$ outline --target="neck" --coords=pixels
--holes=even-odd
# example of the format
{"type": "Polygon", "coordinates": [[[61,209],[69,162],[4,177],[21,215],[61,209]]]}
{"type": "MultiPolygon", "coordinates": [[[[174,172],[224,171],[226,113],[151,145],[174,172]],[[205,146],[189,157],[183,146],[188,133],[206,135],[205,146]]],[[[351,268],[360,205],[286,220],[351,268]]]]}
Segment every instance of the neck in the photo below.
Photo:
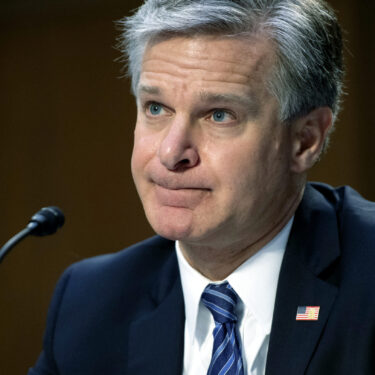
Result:
{"type": "Polygon", "coordinates": [[[304,188],[295,195],[294,195],[280,217],[268,228],[254,239],[250,239],[247,243],[242,240],[221,246],[211,246],[206,244],[188,243],[180,241],[180,247],[183,254],[190,265],[207,278],[213,281],[220,281],[226,278],[243,263],[259,251],[279,233],[293,216],[302,198],[304,188]]]}

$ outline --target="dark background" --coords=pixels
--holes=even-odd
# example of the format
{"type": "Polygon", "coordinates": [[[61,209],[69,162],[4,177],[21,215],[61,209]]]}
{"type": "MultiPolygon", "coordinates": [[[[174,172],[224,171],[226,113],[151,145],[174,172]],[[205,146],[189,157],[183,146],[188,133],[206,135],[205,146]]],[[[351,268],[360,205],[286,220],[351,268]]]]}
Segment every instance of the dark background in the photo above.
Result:
{"type": "MultiPolygon", "coordinates": [[[[88,256],[115,251],[151,235],[152,231],[146,221],[132,182],[129,165],[135,116],[134,100],[129,93],[129,81],[121,79],[120,64],[114,61],[120,54],[114,47],[117,34],[113,21],[121,18],[139,5],[141,1],[117,0],[2,0],[0,7],[0,109],[1,122],[0,133],[0,211],[1,215],[0,240],[1,245],[11,236],[23,228],[30,216],[41,207],[48,205],[59,205],[66,213],[66,225],[55,236],[42,238],[30,237],[14,249],[0,267],[0,374],[22,375],[34,363],[41,348],[43,331],[50,298],[59,275],[70,264],[88,256]]],[[[347,70],[345,103],[328,153],[311,172],[310,179],[323,181],[335,185],[350,184],[366,197],[375,201],[375,180],[373,172],[375,127],[374,115],[375,97],[375,68],[374,45],[375,27],[371,17],[375,12],[375,1],[331,0],[345,30],[347,70]]]]}

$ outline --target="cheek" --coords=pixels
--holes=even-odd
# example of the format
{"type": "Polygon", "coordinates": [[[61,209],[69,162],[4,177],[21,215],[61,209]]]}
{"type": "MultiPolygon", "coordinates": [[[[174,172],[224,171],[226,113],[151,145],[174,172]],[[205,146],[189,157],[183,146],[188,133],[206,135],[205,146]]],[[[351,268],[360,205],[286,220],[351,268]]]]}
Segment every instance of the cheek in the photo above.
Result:
{"type": "Polygon", "coordinates": [[[246,200],[254,195],[252,193],[258,184],[259,176],[261,172],[259,166],[259,156],[252,146],[248,144],[243,144],[237,143],[232,145],[233,147],[227,145],[224,152],[220,157],[216,155],[215,163],[216,162],[215,169],[217,173],[217,177],[220,182],[220,188],[223,189],[225,199],[230,206],[235,206],[238,204],[243,204],[243,200],[246,200]]]}
{"type": "Polygon", "coordinates": [[[153,157],[157,151],[157,140],[152,135],[142,131],[140,127],[136,126],[134,133],[134,142],[132,155],[131,162],[131,167],[134,178],[141,174],[147,164],[153,157]]]}
{"type": "Polygon", "coordinates": [[[272,190],[275,184],[279,183],[279,175],[283,174],[285,161],[280,154],[280,150],[279,145],[269,142],[265,142],[259,137],[253,136],[252,141],[233,143],[232,145],[225,148],[225,152],[219,158],[216,154],[216,170],[219,171],[221,181],[226,189],[226,193],[235,204],[241,200],[250,204],[261,197],[270,189],[272,190]]]}

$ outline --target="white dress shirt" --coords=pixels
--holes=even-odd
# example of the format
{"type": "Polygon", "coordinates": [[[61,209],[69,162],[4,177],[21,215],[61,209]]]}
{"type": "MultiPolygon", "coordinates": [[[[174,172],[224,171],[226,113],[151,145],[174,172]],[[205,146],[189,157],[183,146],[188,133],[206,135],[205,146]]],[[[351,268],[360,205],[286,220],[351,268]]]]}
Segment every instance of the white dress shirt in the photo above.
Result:
{"type": "MultiPolygon", "coordinates": [[[[250,375],[261,375],[265,374],[265,368],[278,279],[282,260],[293,221],[293,217],[277,236],[233,272],[226,279],[239,296],[239,301],[237,306],[238,326],[242,348],[244,373],[250,375]]],[[[212,357],[214,320],[211,314],[201,301],[201,295],[207,285],[212,282],[190,266],[183,255],[177,240],[176,250],[180,272],[185,305],[185,313],[186,317],[185,326],[183,375],[206,375],[212,357]]]]}

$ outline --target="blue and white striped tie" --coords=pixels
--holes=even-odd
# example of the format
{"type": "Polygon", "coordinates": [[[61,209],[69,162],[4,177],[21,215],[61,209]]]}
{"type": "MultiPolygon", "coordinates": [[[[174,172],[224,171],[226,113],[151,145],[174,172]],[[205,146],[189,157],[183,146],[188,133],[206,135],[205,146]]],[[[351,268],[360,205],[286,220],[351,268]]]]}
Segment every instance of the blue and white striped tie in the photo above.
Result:
{"type": "Polygon", "coordinates": [[[202,294],[202,301],[212,314],[215,322],[215,327],[213,332],[214,340],[212,357],[210,365],[208,370],[207,375],[244,375],[243,365],[239,338],[237,336],[236,327],[237,317],[235,311],[235,307],[239,297],[227,281],[221,284],[209,284],[202,294]]]}

